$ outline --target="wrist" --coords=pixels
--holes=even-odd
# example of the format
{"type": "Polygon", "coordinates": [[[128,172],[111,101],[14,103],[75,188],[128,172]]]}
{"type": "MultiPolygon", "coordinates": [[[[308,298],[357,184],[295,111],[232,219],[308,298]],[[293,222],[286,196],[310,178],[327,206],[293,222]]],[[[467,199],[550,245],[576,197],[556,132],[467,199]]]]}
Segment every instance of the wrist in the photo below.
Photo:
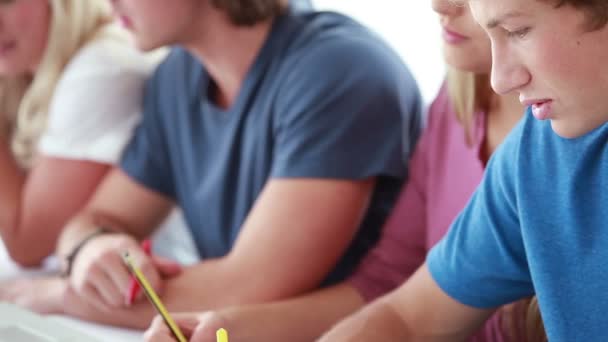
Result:
{"type": "Polygon", "coordinates": [[[78,243],[74,245],[69,253],[63,258],[62,267],[62,277],[69,277],[72,271],[74,263],[77,257],[85,246],[93,240],[98,237],[107,234],[111,233],[111,231],[104,227],[98,227],[93,231],[83,237],[78,243]]]}
{"type": "Polygon", "coordinates": [[[53,281],[49,290],[50,296],[50,302],[52,309],[48,314],[66,314],[65,305],[65,299],[69,290],[69,284],[67,280],[60,277],[56,277],[53,281]]]}

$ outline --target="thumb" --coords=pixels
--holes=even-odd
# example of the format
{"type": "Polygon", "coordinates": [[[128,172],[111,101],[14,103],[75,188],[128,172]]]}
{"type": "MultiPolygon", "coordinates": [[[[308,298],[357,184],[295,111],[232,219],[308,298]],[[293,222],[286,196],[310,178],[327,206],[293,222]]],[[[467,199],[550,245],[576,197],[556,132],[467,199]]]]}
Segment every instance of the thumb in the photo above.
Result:
{"type": "Polygon", "coordinates": [[[185,314],[171,314],[174,319],[175,323],[179,326],[183,333],[187,338],[191,338],[194,331],[199,324],[200,323],[195,314],[189,313],[185,314]]]}
{"type": "Polygon", "coordinates": [[[181,265],[178,263],[169,259],[157,256],[151,256],[151,260],[157,270],[163,278],[170,278],[178,275],[181,273],[182,269],[181,265]]]}
{"type": "Polygon", "coordinates": [[[191,342],[216,342],[216,333],[218,329],[222,328],[226,328],[231,331],[234,330],[228,327],[227,320],[219,313],[214,311],[211,311],[200,314],[198,318],[199,319],[199,323],[195,328],[192,333],[191,342]]]}

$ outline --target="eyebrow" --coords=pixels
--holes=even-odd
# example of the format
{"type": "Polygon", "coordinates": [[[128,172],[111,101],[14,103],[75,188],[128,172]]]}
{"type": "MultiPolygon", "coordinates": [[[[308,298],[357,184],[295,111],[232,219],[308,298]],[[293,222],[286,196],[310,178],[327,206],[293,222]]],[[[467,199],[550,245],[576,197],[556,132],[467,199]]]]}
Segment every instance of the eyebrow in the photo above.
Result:
{"type": "Polygon", "coordinates": [[[517,11],[512,11],[500,16],[497,18],[488,21],[486,25],[487,29],[492,29],[496,27],[502,23],[504,21],[510,18],[516,17],[525,15],[521,12],[517,11]]]}

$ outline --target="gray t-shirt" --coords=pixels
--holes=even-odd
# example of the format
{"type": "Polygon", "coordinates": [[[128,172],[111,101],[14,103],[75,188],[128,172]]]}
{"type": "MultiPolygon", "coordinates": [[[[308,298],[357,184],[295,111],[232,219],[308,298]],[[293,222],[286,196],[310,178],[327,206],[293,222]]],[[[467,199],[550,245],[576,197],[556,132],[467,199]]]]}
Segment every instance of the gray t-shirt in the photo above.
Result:
{"type": "Polygon", "coordinates": [[[200,254],[204,258],[224,256],[231,249],[252,206],[270,178],[309,178],[357,180],[376,177],[377,181],[373,197],[359,231],[348,251],[327,280],[331,283],[345,278],[369,248],[376,242],[385,219],[392,207],[406,175],[406,159],[419,132],[421,103],[416,83],[398,56],[372,33],[354,21],[338,13],[291,12],[278,18],[245,80],[234,104],[227,111],[217,107],[207,96],[215,87],[200,61],[181,48],[176,47],[147,84],[144,100],[144,119],[123,156],[122,168],[136,181],[175,200],[182,208],[200,254]]]}

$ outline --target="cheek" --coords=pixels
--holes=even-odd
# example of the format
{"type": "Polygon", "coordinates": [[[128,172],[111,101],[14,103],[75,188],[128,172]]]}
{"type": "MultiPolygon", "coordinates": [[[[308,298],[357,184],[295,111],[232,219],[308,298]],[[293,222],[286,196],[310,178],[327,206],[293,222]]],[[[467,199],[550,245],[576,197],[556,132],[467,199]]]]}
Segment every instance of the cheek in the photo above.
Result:
{"type": "Polygon", "coordinates": [[[43,4],[24,6],[18,9],[7,23],[7,25],[18,42],[21,50],[29,55],[33,57],[42,55],[44,51],[48,37],[50,18],[50,11],[46,2],[43,4]]]}
{"type": "Polygon", "coordinates": [[[553,41],[548,41],[544,44],[538,46],[529,53],[528,68],[540,78],[547,82],[558,83],[569,83],[579,70],[575,65],[581,61],[580,55],[572,54],[572,51],[575,51],[561,43],[553,41]]]}

